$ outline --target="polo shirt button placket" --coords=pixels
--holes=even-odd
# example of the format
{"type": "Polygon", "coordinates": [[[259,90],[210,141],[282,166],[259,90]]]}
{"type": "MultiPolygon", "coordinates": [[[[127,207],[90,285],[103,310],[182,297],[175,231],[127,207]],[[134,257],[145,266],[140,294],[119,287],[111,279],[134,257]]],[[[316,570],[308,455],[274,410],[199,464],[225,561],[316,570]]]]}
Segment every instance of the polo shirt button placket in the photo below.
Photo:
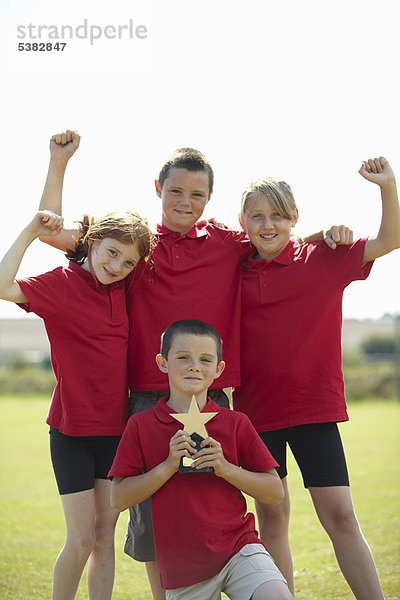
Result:
{"type": "Polygon", "coordinates": [[[118,320],[118,305],[115,299],[115,296],[117,292],[116,288],[113,287],[109,290],[110,294],[111,314],[111,320],[114,321],[118,320]]]}
{"type": "Polygon", "coordinates": [[[268,285],[268,273],[267,269],[263,268],[265,269],[261,270],[259,279],[260,285],[260,291],[261,299],[263,302],[266,298],[268,285]]]}
{"type": "MultiPolygon", "coordinates": [[[[179,241],[175,241],[172,249],[173,260],[178,259],[180,259],[180,255],[178,252],[179,245],[179,241]]],[[[174,235],[174,237],[176,240],[179,236],[179,234],[174,235]]]]}

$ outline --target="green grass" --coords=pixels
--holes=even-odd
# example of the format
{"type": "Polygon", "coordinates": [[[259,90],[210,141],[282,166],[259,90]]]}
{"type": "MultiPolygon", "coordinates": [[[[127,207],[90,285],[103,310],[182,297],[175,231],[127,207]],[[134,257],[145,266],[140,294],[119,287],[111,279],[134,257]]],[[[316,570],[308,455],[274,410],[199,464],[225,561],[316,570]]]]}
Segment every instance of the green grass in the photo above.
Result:
{"type": "MultiPolygon", "coordinates": [[[[47,427],[44,422],[48,404],[47,398],[4,397],[0,398],[0,421],[1,425],[0,448],[0,488],[1,500],[0,523],[0,596],[1,600],[28,599],[47,600],[51,595],[51,581],[53,564],[64,540],[64,524],[62,511],[53,477],[49,455],[47,427]]],[[[384,590],[386,600],[398,600],[400,596],[400,578],[399,574],[400,552],[399,536],[400,526],[400,487],[399,444],[400,405],[393,402],[365,401],[350,405],[351,422],[340,425],[349,465],[354,503],[361,526],[373,552],[384,590]]],[[[297,467],[289,460],[289,484],[292,502],[291,539],[294,561],[297,600],[348,599],[353,598],[338,569],[329,540],[317,520],[308,493],[302,486],[297,467]]],[[[119,519],[116,536],[117,556],[116,581],[113,598],[117,600],[151,600],[143,564],[132,561],[122,553],[127,516],[125,512],[119,519]]],[[[82,580],[77,598],[81,600],[87,597],[86,583],[82,580]]]]}

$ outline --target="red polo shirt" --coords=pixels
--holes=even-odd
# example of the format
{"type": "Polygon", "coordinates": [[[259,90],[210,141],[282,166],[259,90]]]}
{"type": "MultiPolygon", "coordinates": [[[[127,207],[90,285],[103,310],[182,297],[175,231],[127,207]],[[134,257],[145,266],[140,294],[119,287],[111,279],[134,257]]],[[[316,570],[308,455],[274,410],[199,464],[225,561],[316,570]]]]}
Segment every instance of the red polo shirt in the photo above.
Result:
{"type": "Polygon", "coordinates": [[[344,289],[351,281],[364,279],[369,275],[373,262],[363,264],[365,240],[359,240],[349,246],[339,246],[333,251],[323,242],[302,245],[292,240],[278,257],[269,262],[248,258],[243,265],[241,351],[241,387],[235,389],[233,403],[235,409],[246,413],[258,431],[269,431],[309,423],[344,421],[348,419],[344,394],[341,353],[342,298],[344,289]]]}
{"type": "MultiPolygon", "coordinates": [[[[170,589],[186,586],[206,580],[218,573],[232,556],[248,543],[261,543],[257,535],[253,513],[247,514],[246,500],[238,489],[213,473],[187,474],[175,473],[151,498],[157,564],[159,568],[163,588],[170,589]]],[[[125,478],[149,471],[168,458],[170,439],[181,426],[170,414],[176,412],[165,404],[168,398],[162,398],[155,408],[136,414],[129,419],[109,475],[125,478]]],[[[223,408],[209,400],[202,412],[218,412],[206,425],[208,434],[221,443],[224,455],[229,462],[254,472],[263,472],[278,466],[245,415],[223,408]]]]}
{"type": "Polygon", "coordinates": [[[216,328],[223,340],[223,358],[227,364],[225,371],[212,387],[220,388],[238,385],[240,381],[240,340],[240,271],[237,264],[251,251],[245,234],[208,225],[200,228],[196,226],[187,233],[182,235],[158,225],[158,242],[150,265],[139,263],[128,284],[128,297],[130,321],[129,358],[129,376],[132,390],[168,390],[168,377],[157,368],[155,357],[159,351],[161,334],[172,322],[183,319],[201,319],[216,328]]]}
{"type": "Polygon", "coordinates": [[[32,311],[43,318],[51,346],[51,359],[57,382],[46,422],[66,435],[78,436],[121,435],[127,420],[127,364],[128,322],[124,281],[117,282],[107,286],[96,281],[90,273],[71,261],[68,267],[59,267],[42,275],[17,281],[30,303],[20,306],[28,312],[32,311]]]}

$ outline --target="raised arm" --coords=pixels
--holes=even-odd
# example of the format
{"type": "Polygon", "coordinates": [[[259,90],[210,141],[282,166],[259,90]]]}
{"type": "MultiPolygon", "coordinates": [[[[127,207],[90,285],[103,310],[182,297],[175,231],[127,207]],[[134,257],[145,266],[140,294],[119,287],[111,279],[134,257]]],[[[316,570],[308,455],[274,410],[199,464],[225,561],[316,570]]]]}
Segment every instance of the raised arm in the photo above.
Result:
{"type": "Polygon", "coordinates": [[[377,184],[381,190],[382,214],[380,226],[378,233],[375,237],[370,237],[366,243],[363,258],[365,262],[373,260],[390,252],[395,249],[400,247],[400,213],[395,176],[387,160],[383,157],[378,157],[364,162],[358,172],[367,180],[377,184]]]}
{"type": "Polygon", "coordinates": [[[27,300],[15,278],[21,262],[26,250],[33,241],[40,235],[55,236],[61,230],[63,221],[62,217],[46,211],[39,211],[30,223],[22,231],[16,240],[0,262],[0,298],[8,301],[22,303],[27,301],[27,300]]]}
{"type": "MultiPolygon", "coordinates": [[[[80,143],[80,136],[75,132],[67,129],[65,132],[53,135],[50,141],[50,161],[46,180],[40,204],[39,209],[51,211],[58,215],[62,215],[62,192],[65,172],[69,160],[78,148],[80,143]]],[[[79,230],[66,229],[62,229],[56,236],[45,236],[40,240],[59,249],[64,250],[68,248],[74,248],[73,236],[77,237],[79,230]]]]}

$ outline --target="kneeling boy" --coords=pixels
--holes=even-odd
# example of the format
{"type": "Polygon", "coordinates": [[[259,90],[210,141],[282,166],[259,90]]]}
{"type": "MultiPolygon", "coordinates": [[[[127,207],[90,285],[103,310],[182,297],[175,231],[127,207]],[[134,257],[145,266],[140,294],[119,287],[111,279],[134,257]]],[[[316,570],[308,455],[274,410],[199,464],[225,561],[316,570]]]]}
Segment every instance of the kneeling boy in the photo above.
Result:
{"type": "Polygon", "coordinates": [[[220,597],[222,591],[234,600],[288,600],[292,598],[285,581],[257,535],[253,513],[248,513],[243,492],[265,503],[277,504],[283,499],[283,488],[275,470],[278,466],[244,414],[220,407],[207,397],[208,386],[223,372],[222,343],[218,332],[208,324],[197,320],[175,321],[162,335],[161,351],[156,360],[161,371],[169,375],[170,396],[162,398],[155,407],[131,417],[125,430],[109,475],[112,480],[111,503],[116,510],[122,511],[151,496],[156,553],[162,586],[167,589],[167,599],[213,600],[220,597]],[[195,460],[191,465],[195,472],[178,472],[182,458],[195,460]],[[204,439],[198,450],[190,432],[200,433],[204,439]]]}

